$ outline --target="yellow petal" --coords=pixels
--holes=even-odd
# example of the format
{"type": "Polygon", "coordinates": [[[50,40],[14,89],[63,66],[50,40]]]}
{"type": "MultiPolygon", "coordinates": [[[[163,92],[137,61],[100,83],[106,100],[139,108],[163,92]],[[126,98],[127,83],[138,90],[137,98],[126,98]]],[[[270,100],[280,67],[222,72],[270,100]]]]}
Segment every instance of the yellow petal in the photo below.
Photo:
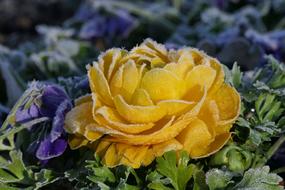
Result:
{"type": "Polygon", "coordinates": [[[92,97],[91,94],[87,94],[85,95],[80,97],[76,99],[75,100],[75,106],[77,106],[83,103],[90,102],[92,101],[92,97]]]}
{"type": "Polygon", "coordinates": [[[92,92],[95,93],[100,96],[100,100],[101,100],[106,104],[110,106],[114,105],[113,104],[112,97],[109,87],[108,83],[103,73],[99,68],[98,64],[94,64],[93,66],[89,67],[88,72],[88,74],[90,86],[92,92]]]}
{"type": "Polygon", "coordinates": [[[122,65],[118,71],[117,71],[112,80],[110,85],[112,94],[114,96],[119,94],[123,96],[128,102],[137,87],[139,80],[139,73],[137,68],[133,60],[129,60],[126,64],[122,65]]]}
{"type": "Polygon", "coordinates": [[[205,154],[207,151],[209,146],[213,140],[213,138],[207,126],[202,120],[196,119],[187,126],[176,138],[183,146],[183,149],[187,151],[190,155],[192,157],[196,157],[205,154]]]}
{"type": "Polygon", "coordinates": [[[201,64],[202,59],[206,57],[208,57],[205,53],[195,48],[185,48],[190,50],[188,51],[190,51],[192,56],[194,60],[195,65],[197,65],[201,64]]]}
{"type": "Polygon", "coordinates": [[[105,153],[108,149],[109,147],[112,143],[113,142],[105,141],[103,137],[103,140],[101,140],[96,148],[95,154],[102,158],[105,154],[105,153]]]}
{"type": "Polygon", "coordinates": [[[99,99],[98,95],[96,93],[92,93],[91,97],[92,95],[92,112],[93,118],[95,121],[94,117],[96,110],[102,106],[103,105],[101,101],[99,99]]]}
{"type": "Polygon", "coordinates": [[[68,139],[68,143],[69,145],[72,150],[77,149],[88,144],[89,141],[83,137],[81,137],[74,135],[69,135],[68,139]]]}
{"type": "Polygon", "coordinates": [[[224,125],[219,125],[214,128],[216,135],[224,134],[225,133],[229,133],[231,128],[232,128],[232,124],[228,124],[224,125]]]}
{"type": "Polygon", "coordinates": [[[114,100],[115,106],[119,114],[125,119],[130,122],[135,123],[148,123],[157,121],[163,117],[165,116],[166,112],[165,110],[158,106],[136,106],[127,104],[123,98],[119,95],[114,98],[114,100]]]}
{"type": "Polygon", "coordinates": [[[210,88],[214,81],[216,76],[216,71],[210,67],[205,65],[199,65],[195,67],[189,72],[188,73],[186,77],[187,88],[191,93],[191,89],[195,88],[196,86],[200,86],[204,87],[205,86],[207,90],[210,88]]]}
{"type": "Polygon", "coordinates": [[[142,79],[141,84],[141,88],[145,89],[149,94],[152,100],[156,102],[161,100],[174,99],[180,99],[181,96],[184,91],[184,82],[177,77],[176,75],[169,71],[164,69],[159,68],[155,68],[145,73],[145,74],[142,79]]]}
{"type": "Polygon", "coordinates": [[[121,64],[120,65],[120,60],[126,53],[126,51],[118,48],[115,48],[108,50],[104,53],[99,56],[98,61],[101,69],[104,73],[105,77],[109,82],[112,76],[114,71],[118,69],[121,64]]]}
{"type": "Polygon", "coordinates": [[[240,97],[237,91],[232,87],[226,84],[223,84],[220,88],[211,98],[215,101],[217,105],[219,110],[219,114],[220,120],[219,125],[225,125],[225,124],[234,122],[239,115],[240,107],[240,97]]]}
{"type": "Polygon", "coordinates": [[[85,102],[87,103],[83,103],[75,107],[70,111],[66,114],[65,121],[65,128],[68,133],[69,133],[76,134],[74,133],[84,134],[85,128],[88,125],[94,123],[93,117],[92,114],[92,102],[85,102]]]}
{"type": "Polygon", "coordinates": [[[145,106],[149,106],[153,105],[153,103],[149,95],[146,90],[142,89],[136,89],[136,90],[133,95],[132,98],[131,102],[133,106],[134,105],[145,106]]]}
{"type": "Polygon", "coordinates": [[[231,134],[229,133],[223,133],[223,134],[216,136],[215,140],[209,145],[208,149],[206,154],[198,156],[194,156],[191,158],[202,158],[207,157],[217,152],[227,143],[231,136],[231,134]]]}
{"type": "Polygon", "coordinates": [[[136,47],[131,50],[131,54],[133,54],[133,53],[147,56],[151,58],[158,57],[164,61],[164,62],[168,62],[167,53],[167,51],[164,45],[156,43],[156,42],[150,39],[146,39],[144,42],[137,47],[136,47]]]}
{"type": "Polygon", "coordinates": [[[171,116],[174,115],[180,115],[188,111],[194,107],[195,103],[196,102],[192,102],[181,100],[164,100],[157,103],[158,106],[162,107],[162,109],[166,110],[167,114],[171,116]]]}
{"type": "Polygon", "coordinates": [[[137,134],[137,135],[123,133],[119,133],[105,128],[99,127],[96,128],[97,131],[102,132],[104,131],[105,134],[109,134],[117,138],[113,139],[118,142],[119,142],[136,145],[148,145],[160,143],[171,139],[175,137],[185,128],[196,118],[192,118],[180,119],[173,123],[173,119],[174,118],[170,119],[168,123],[165,124],[156,131],[152,131],[148,133],[137,134]]]}
{"type": "Polygon", "coordinates": [[[200,111],[206,99],[207,95],[207,93],[206,88],[202,88],[196,91],[191,91],[195,93],[187,96],[188,101],[194,101],[196,102],[194,107],[183,116],[182,117],[183,119],[187,118],[196,117],[200,111]]]}
{"type": "Polygon", "coordinates": [[[116,111],[108,107],[104,107],[106,106],[99,108],[96,112],[96,118],[95,120],[100,124],[104,126],[107,126],[115,130],[116,130],[127,133],[134,134],[139,133],[143,131],[145,131],[153,127],[154,125],[153,123],[139,124],[130,124],[123,120],[116,111]]]}
{"type": "Polygon", "coordinates": [[[96,125],[94,124],[90,124],[86,126],[84,132],[83,136],[88,140],[91,142],[93,142],[97,140],[101,137],[103,136],[103,134],[99,132],[94,131],[93,128],[96,128],[96,125]]]}
{"type": "Polygon", "coordinates": [[[123,83],[123,78],[124,66],[121,66],[115,73],[110,83],[110,89],[113,96],[118,95],[116,94],[120,94],[120,91],[122,87],[123,83]]]}
{"type": "Polygon", "coordinates": [[[153,40],[149,39],[147,39],[143,42],[142,47],[145,43],[145,45],[151,49],[152,49],[158,53],[161,57],[167,57],[167,51],[164,45],[158,43],[153,40]]]}
{"type": "Polygon", "coordinates": [[[177,63],[171,63],[167,64],[164,68],[172,72],[182,79],[184,79],[185,78],[187,73],[194,67],[194,61],[192,56],[189,50],[182,49],[177,52],[179,57],[178,60],[174,60],[175,62],[177,61],[177,63]]]}
{"type": "Polygon", "coordinates": [[[216,77],[210,89],[209,90],[209,95],[211,95],[215,93],[221,86],[224,82],[224,75],[225,77],[224,71],[221,64],[220,64],[218,60],[211,58],[210,60],[210,64],[212,68],[216,71],[216,77]]]}
{"type": "Polygon", "coordinates": [[[119,162],[119,158],[115,155],[117,154],[116,144],[114,143],[110,145],[106,151],[104,156],[102,160],[103,164],[109,167],[113,167],[117,166],[119,162]]]}
{"type": "Polygon", "coordinates": [[[177,141],[177,140],[173,138],[173,139],[157,144],[156,144],[149,146],[148,150],[143,161],[142,165],[146,166],[152,163],[153,160],[157,157],[161,156],[166,152],[173,150],[175,151],[180,150],[184,147],[177,141]]]}
{"type": "MultiPolygon", "coordinates": [[[[139,168],[143,162],[146,154],[148,150],[148,146],[140,146],[128,145],[128,146],[125,150],[124,148],[123,154],[119,157],[121,157],[119,163],[124,165],[129,166],[136,169],[137,168],[139,168]]],[[[119,147],[123,145],[122,144],[116,144],[118,150],[119,149],[121,148],[119,147]]]]}
{"type": "Polygon", "coordinates": [[[206,100],[201,109],[199,113],[198,118],[202,120],[206,123],[206,125],[210,126],[211,125],[215,127],[216,126],[217,126],[219,119],[219,112],[216,102],[212,100],[206,100]]]}

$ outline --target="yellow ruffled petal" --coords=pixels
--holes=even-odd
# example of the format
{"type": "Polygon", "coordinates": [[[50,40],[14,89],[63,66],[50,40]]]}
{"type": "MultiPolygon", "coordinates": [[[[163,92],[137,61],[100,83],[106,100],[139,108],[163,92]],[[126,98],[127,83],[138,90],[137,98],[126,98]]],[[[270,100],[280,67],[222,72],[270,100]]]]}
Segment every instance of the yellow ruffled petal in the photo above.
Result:
{"type": "Polygon", "coordinates": [[[123,96],[117,95],[119,96],[114,97],[114,100],[115,106],[118,112],[123,118],[132,123],[146,123],[155,122],[159,120],[165,116],[166,112],[165,110],[158,106],[136,106],[127,104],[125,100],[121,97],[123,96]]]}
{"type": "Polygon", "coordinates": [[[149,147],[144,159],[143,160],[142,165],[146,166],[152,163],[155,158],[163,155],[164,153],[172,150],[177,151],[182,149],[184,147],[175,139],[171,139],[171,140],[149,146],[149,147]]]}
{"type": "Polygon", "coordinates": [[[104,156],[103,157],[102,161],[104,164],[105,165],[109,167],[113,167],[117,166],[119,162],[119,158],[116,156],[117,152],[116,145],[115,143],[112,143],[108,148],[106,151],[104,156]]]}
{"type": "Polygon", "coordinates": [[[75,102],[75,106],[77,106],[83,103],[90,102],[92,102],[92,95],[91,94],[87,94],[85,95],[80,97],[76,99],[75,98],[74,104],[75,102]]]}
{"type": "Polygon", "coordinates": [[[146,39],[144,42],[137,47],[133,48],[130,53],[133,54],[133,53],[136,54],[147,56],[151,58],[158,57],[165,62],[168,62],[167,54],[167,50],[166,49],[163,45],[159,44],[154,41],[150,39],[146,39]]]}
{"type": "Polygon", "coordinates": [[[131,97],[138,85],[140,79],[139,78],[139,73],[134,61],[130,60],[126,63],[127,64],[122,65],[118,71],[117,71],[112,80],[110,85],[111,91],[113,96],[120,94],[121,95],[128,101],[129,101],[131,97]]]}
{"type": "MultiPolygon", "coordinates": [[[[128,145],[128,147],[126,148],[123,147],[123,154],[120,155],[119,165],[120,164],[121,164],[129,166],[136,169],[137,168],[139,168],[143,162],[148,149],[148,146],[140,146],[128,145]]],[[[117,149],[121,150],[120,149],[120,146],[123,146],[123,144],[119,144],[121,143],[117,144],[117,149]]]]}
{"type": "Polygon", "coordinates": [[[96,110],[102,106],[103,106],[102,102],[100,101],[98,95],[96,93],[92,93],[91,97],[92,95],[92,103],[93,101],[92,108],[92,112],[93,118],[95,121],[94,117],[96,110]]]}
{"type": "Polygon", "coordinates": [[[134,134],[136,134],[147,130],[152,128],[154,125],[154,123],[138,124],[130,124],[125,121],[121,117],[116,111],[111,108],[105,106],[100,108],[96,111],[95,118],[95,119],[100,125],[112,128],[112,129],[127,133],[134,134]]]}
{"type": "Polygon", "coordinates": [[[98,132],[94,131],[94,127],[95,128],[98,126],[95,124],[90,124],[86,126],[83,134],[84,137],[91,142],[93,142],[97,140],[104,135],[103,134],[103,133],[98,132]]]}
{"type": "Polygon", "coordinates": [[[178,53],[180,56],[177,62],[179,64],[183,65],[187,65],[188,70],[189,69],[193,68],[195,64],[194,63],[194,59],[190,51],[188,50],[190,49],[180,49],[182,50],[178,50],[178,53]]]}
{"type": "Polygon", "coordinates": [[[188,91],[192,92],[191,91],[191,89],[196,88],[194,87],[198,86],[206,87],[207,90],[211,87],[215,79],[216,75],[216,71],[210,67],[205,65],[199,65],[195,67],[189,72],[188,73],[186,77],[186,83],[188,91]]]}
{"type": "Polygon", "coordinates": [[[96,148],[95,154],[102,158],[105,154],[109,147],[111,146],[112,142],[108,141],[105,141],[104,138],[103,138],[96,147],[95,150],[96,148]]]}
{"type": "Polygon", "coordinates": [[[202,120],[196,119],[187,126],[176,138],[183,146],[183,149],[187,151],[191,157],[196,157],[205,154],[207,151],[209,146],[213,140],[213,138],[207,126],[202,120]]]}
{"type": "Polygon", "coordinates": [[[197,65],[201,64],[202,59],[206,57],[208,57],[205,53],[195,48],[185,48],[190,50],[188,51],[190,51],[192,56],[194,60],[194,63],[197,65]]]}
{"type": "Polygon", "coordinates": [[[153,101],[156,102],[161,100],[174,99],[178,99],[182,96],[185,89],[184,82],[183,80],[179,79],[176,75],[169,71],[164,69],[159,68],[155,68],[145,73],[145,74],[142,79],[141,84],[141,88],[145,89],[148,93],[153,101]]]}
{"type": "Polygon", "coordinates": [[[120,165],[124,165],[129,166],[133,168],[138,168],[140,167],[147,152],[148,148],[148,146],[135,146],[119,143],[112,143],[108,148],[104,155],[102,160],[103,164],[109,167],[114,167],[120,165]]]}
{"type": "Polygon", "coordinates": [[[65,123],[65,128],[67,132],[74,134],[79,134],[83,136],[88,140],[92,142],[98,139],[103,135],[102,133],[93,131],[92,128],[95,128],[97,124],[95,122],[92,115],[92,106],[93,106],[92,102],[88,102],[80,104],[78,106],[74,107],[71,111],[66,114],[65,123]]]}
{"type": "Polygon", "coordinates": [[[218,107],[219,111],[219,116],[220,118],[219,125],[224,125],[229,123],[233,123],[237,118],[239,116],[240,108],[240,97],[237,91],[232,87],[226,84],[223,84],[217,92],[211,97],[216,103],[218,107]]]}
{"type": "Polygon", "coordinates": [[[89,142],[88,140],[83,137],[78,136],[74,135],[69,135],[68,139],[68,143],[70,147],[72,150],[77,149],[88,144],[89,142]]]}
{"type": "Polygon", "coordinates": [[[157,103],[158,106],[162,107],[163,110],[166,110],[167,114],[167,115],[171,116],[175,115],[177,116],[182,114],[190,110],[194,107],[195,103],[196,102],[192,102],[181,100],[164,100],[157,103]]]}
{"type": "Polygon", "coordinates": [[[231,128],[232,128],[232,124],[228,124],[224,125],[219,125],[214,128],[216,135],[224,134],[225,133],[229,133],[231,128]]]}
{"type": "Polygon", "coordinates": [[[92,112],[92,102],[85,102],[87,103],[83,103],[75,107],[70,111],[66,114],[65,121],[65,128],[68,133],[71,133],[76,134],[74,133],[84,134],[85,128],[86,126],[95,122],[93,119],[92,112]]]}
{"type": "Polygon", "coordinates": [[[149,95],[146,90],[142,89],[136,89],[136,90],[133,95],[132,98],[131,102],[133,106],[134,105],[145,106],[149,106],[153,105],[153,103],[150,96],[149,95]]]}
{"type": "Polygon", "coordinates": [[[105,76],[108,81],[111,79],[114,72],[115,71],[119,68],[121,64],[120,61],[123,56],[127,53],[126,51],[118,48],[115,48],[108,50],[103,54],[100,55],[98,59],[98,63],[105,76]]]}
{"type": "Polygon", "coordinates": [[[209,58],[210,64],[210,65],[216,72],[216,77],[210,89],[209,90],[209,95],[211,95],[215,93],[222,85],[224,82],[224,78],[225,76],[224,71],[222,66],[219,62],[218,60],[211,58],[210,60],[209,58]]]}
{"type": "Polygon", "coordinates": [[[103,73],[99,68],[98,64],[94,64],[93,66],[89,67],[88,71],[88,75],[90,86],[92,92],[95,93],[100,96],[100,100],[101,100],[106,104],[110,106],[114,105],[113,104],[112,97],[108,82],[107,81],[103,73]]]}
{"type": "Polygon", "coordinates": [[[155,144],[170,140],[171,139],[175,137],[195,119],[196,118],[191,118],[181,119],[173,123],[173,118],[169,120],[169,122],[161,126],[160,128],[159,126],[157,131],[152,131],[152,130],[148,133],[133,135],[132,134],[120,133],[100,127],[96,128],[99,132],[105,131],[104,132],[111,135],[112,136],[116,137],[115,141],[129,144],[138,145],[148,145],[155,144]]]}
{"type": "Polygon", "coordinates": [[[216,153],[217,152],[227,143],[231,136],[231,133],[224,133],[222,134],[221,134],[215,137],[215,140],[208,146],[208,150],[207,150],[206,154],[205,154],[198,156],[194,156],[191,158],[195,158],[195,159],[207,157],[211,155],[216,153]]]}
{"type": "Polygon", "coordinates": [[[169,64],[165,65],[164,69],[168,70],[172,72],[178,76],[180,78],[184,80],[186,76],[186,75],[194,66],[194,61],[192,56],[189,50],[181,49],[183,50],[179,50],[175,55],[177,55],[173,59],[174,62],[169,64]]]}
{"type": "Polygon", "coordinates": [[[210,100],[206,100],[202,107],[198,116],[199,119],[206,123],[206,125],[210,126],[211,125],[215,127],[218,124],[219,120],[219,112],[217,104],[216,105],[215,101],[210,100]]]}

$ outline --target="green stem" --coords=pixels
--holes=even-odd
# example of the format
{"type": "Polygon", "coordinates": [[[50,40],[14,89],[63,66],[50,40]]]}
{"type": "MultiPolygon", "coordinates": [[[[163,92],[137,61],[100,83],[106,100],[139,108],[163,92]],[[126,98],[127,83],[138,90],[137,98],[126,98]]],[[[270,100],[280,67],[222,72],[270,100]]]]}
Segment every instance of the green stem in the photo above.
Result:
{"type": "Polygon", "coordinates": [[[263,159],[259,162],[257,163],[255,167],[259,167],[264,166],[267,162],[276,152],[279,148],[285,141],[285,135],[282,135],[270,148],[267,152],[264,158],[265,159],[263,159]]]}
{"type": "Polygon", "coordinates": [[[277,174],[281,173],[285,173],[285,166],[283,167],[281,167],[272,171],[273,173],[277,173],[277,174]]]}
{"type": "Polygon", "coordinates": [[[268,150],[267,155],[267,159],[270,159],[276,152],[279,148],[285,141],[285,135],[281,135],[283,136],[279,137],[279,139],[275,142],[273,146],[270,146],[272,147],[268,150]]]}

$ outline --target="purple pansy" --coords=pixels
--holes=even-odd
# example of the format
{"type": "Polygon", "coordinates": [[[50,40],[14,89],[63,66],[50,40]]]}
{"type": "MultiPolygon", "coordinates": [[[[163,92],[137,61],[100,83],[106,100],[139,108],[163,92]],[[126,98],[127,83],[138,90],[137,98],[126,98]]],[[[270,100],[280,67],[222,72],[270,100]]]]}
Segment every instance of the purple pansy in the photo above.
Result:
{"type": "MultiPolygon", "coordinates": [[[[26,101],[24,105],[17,110],[16,115],[16,122],[20,123],[24,123],[40,117],[48,117],[50,120],[50,124],[51,128],[47,130],[50,133],[45,134],[43,138],[42,138],[36,143],[36,157],[41,160],[47,160],[61,155],[65,150],[67,146],[66,134],[63,128],[65,115],[72,107],[71,101],[64,89],[59,86],[55,85],[42,85],[32,100],[33,101],[26,101]],[[27,106],[27,102],[32,102],[27,106]]],[[[33,127],[39,127],[38,124],[37,126],[33,126],[31,130],[33,130],[33,127]]],[[[31,146],[35,146],[33,142],[31,146]]],[[[33,89],[35,85],[31,87],[33,89]]]]}
{"type": "Polygon", "coordinates": [[[115,37],[119,36],[123,38],[127,37],[134,28],[136,26],[136,22],[134,17],[130,15],[127,11],[118,9],[119,10],[112,11],[112,14],[108,13],[104,13],[98,10],[98,8],[88,4],[83,4],[79,10],[76,14],[74,18],[77,21],[82,23],[82,26],[79,32],[79,36],[83,39],[102,38],[111,39],[115,37]]]}

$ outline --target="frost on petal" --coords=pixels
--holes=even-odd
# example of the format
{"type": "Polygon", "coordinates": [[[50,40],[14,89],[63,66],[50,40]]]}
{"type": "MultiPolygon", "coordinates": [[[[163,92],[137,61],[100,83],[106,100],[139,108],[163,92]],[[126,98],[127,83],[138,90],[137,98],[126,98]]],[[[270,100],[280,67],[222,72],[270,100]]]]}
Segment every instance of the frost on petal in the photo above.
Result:
{"type": "Polygon", "coordinates": [[[60,156],[65,150],[67,146],[67,141],[64,139],[60,138],[51,143],[51,141],[50,137],[48,137],[42,141],[39,146],[36,153],[36,157],[41,160],[47,160],[56,157],[60,156]]]}

